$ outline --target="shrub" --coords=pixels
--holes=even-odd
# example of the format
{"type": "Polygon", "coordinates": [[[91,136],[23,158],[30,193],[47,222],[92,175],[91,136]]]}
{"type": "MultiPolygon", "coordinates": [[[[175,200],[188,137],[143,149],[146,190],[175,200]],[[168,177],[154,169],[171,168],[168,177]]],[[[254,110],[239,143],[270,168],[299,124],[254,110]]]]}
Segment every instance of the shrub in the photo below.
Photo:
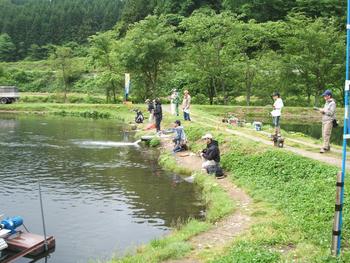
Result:
{"type": "Polygon", "coordinates": [[[203,94],[201,94],[199,93],[192,97],[192,103],[195,104],[209,104],[209,100],[207,96],[203,94]]]}
{"type": "Polygon", "coordinates": [[[159,137],[155,137],[151,139],[150,144],[151,147],[156,147],[160,145],[161,143],[161,141],[159,137]]]}

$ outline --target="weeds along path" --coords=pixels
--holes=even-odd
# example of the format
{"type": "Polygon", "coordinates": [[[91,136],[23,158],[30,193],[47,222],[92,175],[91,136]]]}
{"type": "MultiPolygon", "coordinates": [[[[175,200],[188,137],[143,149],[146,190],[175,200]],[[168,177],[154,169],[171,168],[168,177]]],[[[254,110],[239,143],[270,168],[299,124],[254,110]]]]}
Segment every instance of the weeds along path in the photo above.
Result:
{"type": "MultiPolygon", "coordinates": [[[[342,164],[341,158],[337,158],[332,156],[328,156],[327,154],[323,154],[312,152],[294,147],[290,146],[285,142],[284,149],[294,153],[302,156],[320,161],[341,168],[342,164]]],[[[244,131],[235,130],[227,128],[224,128],[226,132],[234,135],[246,138],[250,140],[262,143],[271,146],[272,142],[269,140],[258,137],[244,133],[244,131]]],[[[192,114],[196,119],[195,121],[209,127],[216,128],[219,126],[224,126],[222,122],[214,118],[204,117],[197,114],[192,114]]],[[[307,143],[294,139],[290,141],[292,141],[306,145],[307,143]]],[[[348,170],[350,170],[350,161],[346,165],[348,170]]]]}
{"type": "MultiPolygon", "coordinates": [[[[250,209],[251,199],[246,193],[235,185],[227,178],[218,180],[217,182],[229,195],[231,199],[235,201],[235,212],[216,223],[214,227],[208,231],[200,234],[194,237],[189,240],[193,249],[191,255],[183,259],[166,261],[168,263],[193,263],[202,262],[198,259],[198,255],[206,250],[215,249],[221,249],[227,246],[229,246],[234,238],[240,235],[251,226],[252,222],[250,209]]],[[[176,163],[194,172],[196,171],[200,171],[202,162],[201,158],[190,152],[181,152],[175,155],[176,163]]],[[[170,140],[164,139],[163,142],[163,146],[168,151],[172,151],[172,144],[170,140]]]]}

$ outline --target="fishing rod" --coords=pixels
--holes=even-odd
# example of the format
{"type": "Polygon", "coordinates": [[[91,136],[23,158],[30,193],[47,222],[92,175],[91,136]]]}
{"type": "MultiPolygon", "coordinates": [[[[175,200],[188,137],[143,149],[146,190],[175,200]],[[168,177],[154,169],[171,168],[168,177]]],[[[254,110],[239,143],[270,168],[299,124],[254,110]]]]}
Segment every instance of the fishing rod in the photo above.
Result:
{"type": "Polygon", "coordinates": [[[45,251],[48,251],[48,245],[46,231],[45,221],[43,205],[42,199],[41,186],[40,179],[38,176],[38,187],[40,203],[41,213],[43,227],[44,237],[44,245],[45,251]]]}
{"type": "Polygon", "coordinates": [[[347,0],[347,18],[346,29],[347,33],[346,38],[346,70],[345,87],[344,91],[345,95],[344,100],[344,124],[343,135],[342,158],[342,171],[338,174],[337,179],[337,192],[335,210],[335,218],[333,227],[332,248],[331,248],[333,256],[339,256],[341,248],[341,239],[343,219],[342,218],[343,213],[344,195],[344,186],[346,170],[347,148],[347,140],[350,139],[349,128],[349,91],[350,87],[349,72],[349,66],[350,44],[350,0],[347,0]]]}

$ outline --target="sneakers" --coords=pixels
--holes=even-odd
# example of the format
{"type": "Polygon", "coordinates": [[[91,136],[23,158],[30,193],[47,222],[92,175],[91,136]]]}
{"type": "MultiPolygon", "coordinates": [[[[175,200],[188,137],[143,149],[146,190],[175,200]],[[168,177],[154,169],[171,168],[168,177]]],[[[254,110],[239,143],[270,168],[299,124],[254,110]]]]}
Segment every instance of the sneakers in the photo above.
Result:
{"type": "Polygon", "coordinates": [[[330,151],[330,147],[326,148],[324,148],[324,147],[320,149],[320,153],[324,153],[328,151],[330,151]]]}

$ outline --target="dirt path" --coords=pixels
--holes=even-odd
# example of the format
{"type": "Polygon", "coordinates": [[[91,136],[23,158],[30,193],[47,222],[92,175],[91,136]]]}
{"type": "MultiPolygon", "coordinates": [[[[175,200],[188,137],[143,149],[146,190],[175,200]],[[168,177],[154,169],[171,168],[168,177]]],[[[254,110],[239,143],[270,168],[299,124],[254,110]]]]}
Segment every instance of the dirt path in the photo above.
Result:
{"type": "MultiPolygon", "coordinates": [[[[225,190],[226,190],[232,200],[234,200],[236,205],[235,212],[222,220],[216,223],[214,227],[210,230],[194,237],[189,240],[193,248],[191,255],[186,258],[179,260],[175,260],[165,261],[168,263],[195,263],[202,262],[195,256],[206,249],[217,248],[221,248],[228,244],[237,236],[241,234],[250,227],[251,223],[250,210],[251,198],[242,190],[235,185],[228,179],[224,178],[216,181],[225,190]]],[[[202,159],[191,152],[181,152],[176,154],[176,160],[178,164],[193,171],[197,171],[201,170],[202,159]]],[[[169,151],[172,149],[172,145],[170,141],[165,139],[163,142],[164,147],[169,151]]]]}

